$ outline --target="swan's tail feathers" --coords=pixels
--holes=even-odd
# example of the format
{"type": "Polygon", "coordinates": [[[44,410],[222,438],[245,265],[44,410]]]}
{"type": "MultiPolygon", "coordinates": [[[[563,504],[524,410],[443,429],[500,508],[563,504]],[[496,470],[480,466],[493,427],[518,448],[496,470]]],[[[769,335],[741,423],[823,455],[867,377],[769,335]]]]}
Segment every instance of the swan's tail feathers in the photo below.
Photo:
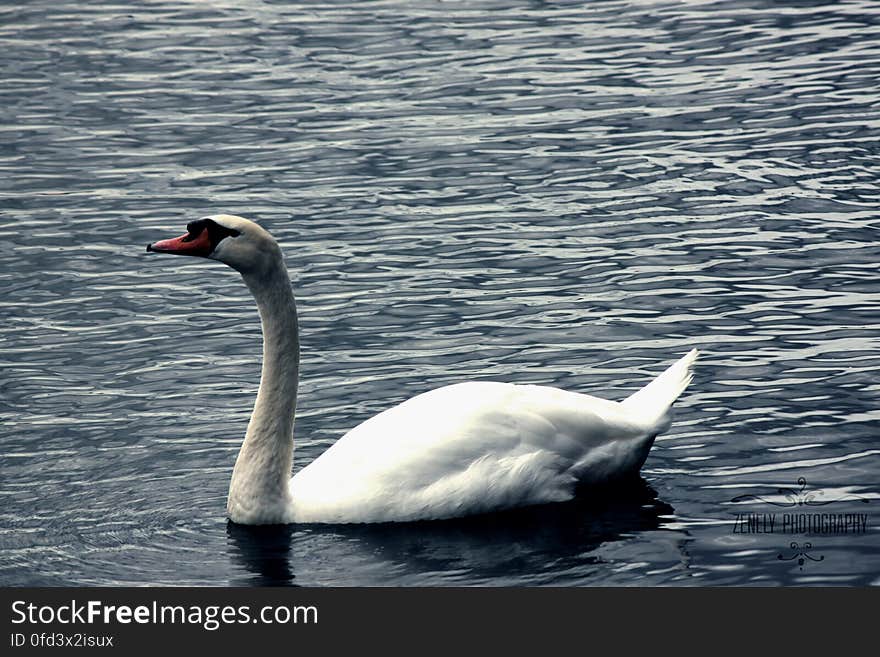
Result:
{"type": "Polygon", "coordinates": [[[685,355],[647,385],[633,394],[622,402],[623,406],[634,414],[648,420],[658,423],[665,423],[669,409],[675,400],[681,395],[693,378],[693,366],[698,357],[699,353],[697,349],[693,349],[685,355]]]}

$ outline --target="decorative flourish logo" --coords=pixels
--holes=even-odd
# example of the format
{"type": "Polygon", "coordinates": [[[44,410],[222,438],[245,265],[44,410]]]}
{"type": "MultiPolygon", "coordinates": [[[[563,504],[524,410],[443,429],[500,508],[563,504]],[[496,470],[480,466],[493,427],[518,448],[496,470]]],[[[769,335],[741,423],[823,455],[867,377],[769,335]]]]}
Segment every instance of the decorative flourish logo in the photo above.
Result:
{"type": "Polygon", "coordinates": [[[734,498],[730,501],[736,503],[750,501],[758,501],[780,507],[821,506],[843,501],[860,501],[868,504],[868,499],[854,494],[850,494],[832,499],[821,500],[815,499],[822,496],[826,493],[821,489],[806,491],[807,483],[805,477],[798,477],[797,483],[800,487],[798,491],[792,488],[777,488],[777,494],[784,497],[784,501],[770,499],[757,495],[743,495],[734,498]]]}
{"type": "MultiPolygon", "coordinates": [[[[788,487],[778,488],[775,494],[756,495],[750,494],[734,497],[730,503],[739,505],[750,502],[757,502],[791,510],[784,513],[760,513],[750,512],[734,513],[733,534],[769,534],[780,533],[792,535],[833,536],[867,533],[869,518],[868,513],[847,513],[813,510],[809,507],[822,507],[839,502],[859,502],[867,504],[871,499],[855,494],[829,495],[822,489],[808,490],[806,479],[800,476],[797,480],[798,488],[788,487]]],[[[813,546],[811,542],[790,542],[789,547],[790,551],[777,553],[777,559],[782,562],[796,562],[800,571],[808,561],[817,562],[824,561],[824,555],[815,555],[811,553],[813,546]]]]}
{"type": "Polygon", "coordinates": [[[791,542],[789,547],[794,552],[791,556],[786,556],[781,553],[777,555],[777,559],[785,561],[791,561],[797,559],[799,570],[803,570],[806,558],[815,562],[824,561],[824,555],[819,555],[817,558],[808,553],[812,546],[811,542],[805,542],[802,548],[797,542],[791,542]]]}

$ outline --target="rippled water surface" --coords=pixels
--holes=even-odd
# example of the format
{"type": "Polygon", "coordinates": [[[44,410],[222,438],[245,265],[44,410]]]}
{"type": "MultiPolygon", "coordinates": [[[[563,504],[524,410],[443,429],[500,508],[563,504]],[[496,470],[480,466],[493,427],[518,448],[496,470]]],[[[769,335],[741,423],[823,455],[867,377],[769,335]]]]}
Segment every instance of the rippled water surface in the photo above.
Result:
{"type": "Polygon", "coordinates": [[[126,584],[511,585],[880,584],[880,409],[879,183],[880,173],[880,6],[874,2],[430,2],[290,3],[248,1],[87,3],[35,1],[1,8],[0,268],[0,583],[8,585],[126,584]],[[260,334],[255,307],[237,274],[215,263],[146,256],[143,244],[179,234],[188,220],[219,211],[245,215],[270,228],[285,248],[298,298],[304,350],[295,469],[309,463],[347,429],[386,407],[427,389],[469,378],[535,382],[621,399],[694,345],[704,351],[694,383],[677,405],[676,423],[655,444],[637,485],[566,504],[462,521],[403,525],[250,529],[228,525],[224,515],[227,484],[259,380],[260,334]],[[782,521],[820,515],[820,525],[792,533],[782,521]],[[737,513],[776,521],[740,525],[737,513]]]}

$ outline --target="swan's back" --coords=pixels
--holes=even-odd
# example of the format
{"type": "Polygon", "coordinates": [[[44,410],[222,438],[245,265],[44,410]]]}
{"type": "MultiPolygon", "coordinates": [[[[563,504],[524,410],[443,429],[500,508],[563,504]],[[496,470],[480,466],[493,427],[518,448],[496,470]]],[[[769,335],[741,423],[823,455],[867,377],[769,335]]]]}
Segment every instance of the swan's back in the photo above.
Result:
{"type": "Polygon", "coordinates": [[[351,430],[291,481],[294,522],[379,522],[453,517],[532,504],[571,500],[577,483],[597,483],[626,472],[638,472],[656,432],[619,403],[548,387],[490,382],[470,382],[443,387],[415,397],[372,418],[351,430]]]}

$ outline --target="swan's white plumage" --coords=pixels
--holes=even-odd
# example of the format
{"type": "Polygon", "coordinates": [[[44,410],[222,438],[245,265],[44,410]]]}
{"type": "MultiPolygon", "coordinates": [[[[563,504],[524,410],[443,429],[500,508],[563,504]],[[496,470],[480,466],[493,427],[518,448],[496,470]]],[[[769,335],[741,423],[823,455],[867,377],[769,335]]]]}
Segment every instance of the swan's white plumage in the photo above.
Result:
{"type": "MultiPolygon", "coordinates": [[[[349,431],[317,459],[288,480],[292,461],[292,428],[297,389],[299,340],[293,298],[280,250],[267,231],[240,217],[217,215],[209,219],[241,234],[221,241],[209,256],[238,269],[256,298],[263,325],[264,359],[260,391],[230,486],[228,513],[233,521],[254,524],[301,522],[336,523],[402,521],[438,519],[571,499],[578,485],[601,483],[639,472],[656,435],[668,427],[670,406],[690,382],[697,353],[694,349],[646,386],[621,403],[549,387],[492,382],[469,382],[442,387],[415,397],[381,413],[349,431]]],[[[174,252],[170,246],[151,250],[174,252]]]]}
{"type": "Polygon", "coordinates": [[[417,396],[374,417],[354,428],[291,480],[292,520],[300,522],[373,522],[443,518],[571,499],[578,485],[602,483],[639,470],[665,417],[650,413],[648,422],[622,404],[549,387],[491,382],[470,382],[443,387],[417,396]]]}

